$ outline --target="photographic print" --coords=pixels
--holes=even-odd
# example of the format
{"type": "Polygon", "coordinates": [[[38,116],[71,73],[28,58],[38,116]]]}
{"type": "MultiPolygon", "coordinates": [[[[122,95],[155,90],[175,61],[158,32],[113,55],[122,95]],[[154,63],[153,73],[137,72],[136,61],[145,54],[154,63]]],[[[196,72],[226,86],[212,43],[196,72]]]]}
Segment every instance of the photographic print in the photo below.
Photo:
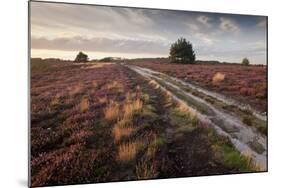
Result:
{"type": "Polygon", "coordinates": [[[263,172],[267,172],[267,109],[268,105],[267,72],[267,17],[263,16],[141,8],[65,3],[29,1],[29,20],[30,122],[29,182],[31,187],[155,179],[263,172]]]}

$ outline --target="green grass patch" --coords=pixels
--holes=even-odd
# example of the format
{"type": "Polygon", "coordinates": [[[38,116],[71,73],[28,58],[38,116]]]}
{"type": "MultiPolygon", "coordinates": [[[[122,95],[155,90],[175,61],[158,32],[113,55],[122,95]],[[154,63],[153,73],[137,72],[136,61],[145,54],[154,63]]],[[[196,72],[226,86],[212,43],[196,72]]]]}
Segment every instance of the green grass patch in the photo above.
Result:
{"type": "Polygon", "coordinates": [[[169,116],[171,124],[174,126],[178,127],[177,130],[177,132],[190,132],[197,128],[197,126],[199,123],[198,117],[192,116],[186,111],[181,110],[181,109],[176,108],[171,110],[170,111],[169,116]]]}
{"type": "Polygon", "coordinates": [[[150,102],[150,96],[148,94],[144,93],[143,93],[140,98],[144,103],[145,104],[149,104],[150,102]]]}
{"type": "Polygon", "coordinates": [[[159,149],[159,148],[163,147],[166,143],[166,139],[163,137],[160,137],[156,138],[156,139],[153,144],[153,146],[154,146],[159,149]]]}
{"type": "Polygon", "coordinates": [[[228,139],[220,136],[216,134],[213,130],[210,130],[209,134],[208,132],[208,137],[211,139],[213,152],[215,153],[219,153],[220,158],[218,158],[219,162],[221,162],[227,167],[231,169],[235,169],[240,171],[241,172],[251,172],[257,170],[257,168],[253,163],[251,158],[241,155],[239,151],[237,151],[228,139]]]}
{"type": "Polygon", "coordinates": [[[224,164],[229,167],[232,168],[238,168],[241,172],[245,172],[252,171],[252,166],[250,163],[249,159],[243,156],[237,151],[232,147],[228,145],[222,145],[220,146],[223,152],[224,164]]]}
{"type": "Polygon", "coordinates": [[[251,115],[247,115],[243,116],[242,121],[245,124],[249,126],[251,126],[256,127],[259,132],[267,136],[267,126],[266,122],[255,117],[254,115],[250,114],[251,115]]]}

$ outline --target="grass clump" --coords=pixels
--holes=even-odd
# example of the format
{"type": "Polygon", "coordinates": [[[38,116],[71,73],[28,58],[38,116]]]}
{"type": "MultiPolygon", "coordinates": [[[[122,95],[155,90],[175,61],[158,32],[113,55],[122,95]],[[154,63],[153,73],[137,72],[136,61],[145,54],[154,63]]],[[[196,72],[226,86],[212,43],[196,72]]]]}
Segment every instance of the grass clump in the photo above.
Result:
{"type": "Polygon", "coordinates": [[[245,116],[242,118],[242,122],[245,124],[249,126],[253,126],[256,127],[259,132],[265,135],[267,135],[267,126],[265,121],[261,120],[260,120],[256,118],[252,115],[246,115],[248,116],[245,116]]]}
{"type": "Polygon", "coordinates": [[[177,126],[178,126],[178,131],[184,132],[187,131],[191,131],[195,129],[199,123],[199,121],[197,117],[189,113],[188,109],[179,107],[176,108],[171,110],[169,114],[169,115],[172,125],[177,126]]]}
{"type": "Polygon", "coordinates": [[[143,106],[143,102],[139,99],[134,100],[133,102],[125,104],[123,108],[124,112],[124,118],[131,119],[135,113],[136,113],[140,112],[143,106]]]}
{"type": "Polygon", "coordinates": [[[252,119],[248,116],[244,116],[242,122],[247,125],[250,126],[254,125],[253,124],[252,119]]]}
{"type": "Polygon", "coordinates": [[[121,144],[120,146],[119,144],[118,151],[118,159],[121,161],[129,161],[135,158],[136,155],[139,150],[143,147],[143,143],[140,141],[129,141],[131,142],[121,144]]]}
{"type": "Polygon", "coordinates": [[[116,143],[117,142],[122,138],[125,137],[128,137],[132,133],[134,129],[131,127],[125,127],[117,123],[114,127],[113,130],[113,135],[116,143]]]}
{"type": "Polygon", "coordinates": [[[269,134],[268,133],[266,125],[264,126],[259,126],[257,127],[260,132],[265,135],[269,134]]]}
{"type": "Polygon", "coordinates": [[[80,101],[79,107],[81,112],[85,112],[89,110],[90,103],[88,99],[89,98],[82,98],[81,103],[80,101]]]}
{"type": "Polygon", "coordinates": [[[141,98],[141,99],[144,103],[145,104],[149,104],[150,100],[150,96],[147,94],[143,93],[140,98],[141,98]]]}
{"type": "Polygon", "coordinates": [[[166,139],[163,137],[159,137],[155,139],[153,145],[155,147],[158,149],[162,147],[166,144],[166,139]]]}
{"type": "Polygon", "coordinates": [[[191,97],[186,95],[183,93],[172,87],[168,86],[167,86],[169,89],[170,90],[179,98],[184,101],[189,105],[193,107],[199,111],[205,114],[209,115],[213,115],[213,110],[206,105],[202,103],[197,101],[191,97]]]}
{"type": "Polygon", "coordinates": [[[155,114],[156,110],[152,105],[146,104],[148,105],[144,105],[144,107],[143,107],[141,115],[143,116],[147,116],[148,117],[152,120],[154,120],[158,118],[159,116],[156,112],[155,114]]]}
{"type": "Polygon", "coordinates": [[[83,88],[83,84],[84,83],[80,82],[79,83],[73,86],[69,92],[70,97],[71,96],[74,96],[78,94],[79,92],[80,94],[83,88]]]}
{"type": "Polygon", "coordinates": [[[104,89],[109,90],[117,90],[118,93],[118,91],[122,92],[123,90],[123,85],[116,81],[114,81],[105,85],[104,89]]]}
{"type": "Polygon", "coordinates": [[[147,179],[156,178],[158,176],[158,172],[157,172],[155,163],[149,161],[149,160],[144,159],[142,160],[141,161],[137,163],[135,170],[137,179],[147,179]]]}
{"type": "Polygon", "coordinates": [[[229,167],[232,168],[237,168],[242,172],[247,172],[252,171],[253,167],[252,161],[250,157],[246,157],[242,155],[237,151],[233,148],[227,145],[222,145],[223,156],[224,164],[229,167]]]}
{"type": "Polygon", "coordinates": [[[222,162],[225,166],[231,169],[239,170],[239,172],[252,172],[253,170],[257,170],[258,168],[254,163],[252,160],[251,156],[247,155],[243,155],[238,151],[237,151],[228,139],[217,135],[213,132],[215,131],[210,131],[208,135],[209,138],[211,138],[212,145],[212,149],[216,157],[217,156],[221,156],[216,159],[218,162],[222,162]]]}
{"type": "Polygon", "coordinates": [[[117,119],[118,119],[120,112],[119,108],[119,104],[115,102],[111,102],[108,107],[104,110],[105,118],[105,119],[109,121],[113,121],[117,119]]]}
{"type": "Polygon", "coordinates": [[[50,104],[52,108],[53,107],[57,107],[58,106],[60,102],[60,98],[56,96],[51,100],[50,104]]]}

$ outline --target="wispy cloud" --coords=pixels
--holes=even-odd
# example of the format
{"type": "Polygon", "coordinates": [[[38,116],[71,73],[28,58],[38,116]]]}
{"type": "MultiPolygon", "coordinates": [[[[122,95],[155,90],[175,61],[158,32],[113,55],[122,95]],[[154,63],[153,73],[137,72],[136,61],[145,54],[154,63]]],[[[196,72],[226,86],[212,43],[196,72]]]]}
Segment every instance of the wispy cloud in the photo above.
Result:
{"type": "Polygon", "coordinates": [[[203,42],[203,44],[208,45],[213,45],[214,43],[214,42],[218,41],[218,40],[209,35],[202,33],[196,33],[195,35],[198,39],[199,40],[203,42]]]}
{"type": "Polygon", "coordinates": [[[185,23],[186,27],[187,25],[188,30],[193,31],[191,32],[195,32],[199,31],[200,27],[199,29],[199,26],[193,23],[185,23]]]}
{"type": "Polygon", "coordinates": [[[208,22],[212,19],[206,16],[202,16],[204,15],[197,17],[197,21],[202,24],[208,27],[212,26],[211,25],[211,24],[208,22]]]}
{"type": "Polygon", "coordinates": [[[227,18],[221,17],[220,20],[220,28],[224,31],[229,31],[234,33],[238,33],[240,30],[239,26],[237,24],[234,20],[227,18]]]}
{"type": "Polygon", "coordinates": [[[131,40],[101,38],[95,37],[97,38],[85,38],[81,36],[77,36],[69,38],[62,38],[48,39],[43,37],[37,38],[33,37],[32,40],[31,47],[35,49],[57,50],[68,51],[75,51],[79,50],[97,52],[107,52],[140,53],[147,53],[154,54],[152,53],[161,54],[166,54],[168,50],[167,49],[167,44],[165,43],[153,41],[142,40],[134,39],[136,40],[129,39],[131,40]]]}

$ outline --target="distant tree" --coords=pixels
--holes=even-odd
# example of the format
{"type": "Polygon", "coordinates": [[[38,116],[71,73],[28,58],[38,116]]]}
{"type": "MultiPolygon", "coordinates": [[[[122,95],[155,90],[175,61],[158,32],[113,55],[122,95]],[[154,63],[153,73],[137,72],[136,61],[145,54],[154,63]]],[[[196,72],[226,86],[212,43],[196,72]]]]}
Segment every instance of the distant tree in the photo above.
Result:
{"type": "Polygon", "coordinates": [[[79,52],[76,57],[74,61],[77,62],[86,62],[90,59],[88,59],[88,55],[84,54],[83,52],[79,52]]]}
{"type": "Polygon", "coordinates": [[[242,65],[248,66],[250,63],[249,59],[247,58],[243,58],[242,63],[242,65]]]}
{"type": "Polygon", "coordinates": [[[195,62],[195,54],[193,50],[192,44],[184,38],[179,38],[176,42],[171,45],[170,50],[170,59],[171,63],[181,63],[190,64],[195,62]]]}

